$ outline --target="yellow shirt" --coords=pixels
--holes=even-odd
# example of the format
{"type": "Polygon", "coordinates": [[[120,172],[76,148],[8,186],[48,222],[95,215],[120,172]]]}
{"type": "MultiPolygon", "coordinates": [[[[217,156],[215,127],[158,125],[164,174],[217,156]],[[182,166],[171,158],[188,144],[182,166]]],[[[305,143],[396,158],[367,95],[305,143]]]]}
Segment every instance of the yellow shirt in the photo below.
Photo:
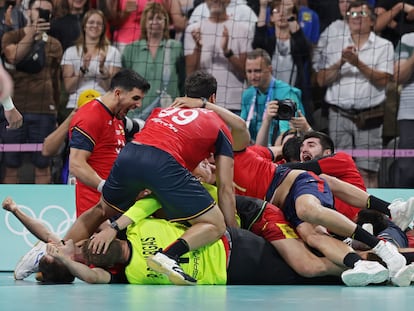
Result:
{"type": "MultiPolygon", "coordinates": [[[[129,226],[127,230],[127,237],[132,245],[132,254],[130,262],[125,269],[125,274],[130,284],[172,284],[169,280],[167,276],[155,272],[146,266],[146,258],[161,248],[164,248],[184,233],[187,227],[160,219],[145,219],[137,223],[129,226]]],[[[198,284],[210,285],[217,284],[225,285],[227,281],[226,259],[226,252],[222,241],[220,240],[208,245],[187,253],[180,258],[184,260],[180,265],[186,273],[196,279],[198,284]]]]}

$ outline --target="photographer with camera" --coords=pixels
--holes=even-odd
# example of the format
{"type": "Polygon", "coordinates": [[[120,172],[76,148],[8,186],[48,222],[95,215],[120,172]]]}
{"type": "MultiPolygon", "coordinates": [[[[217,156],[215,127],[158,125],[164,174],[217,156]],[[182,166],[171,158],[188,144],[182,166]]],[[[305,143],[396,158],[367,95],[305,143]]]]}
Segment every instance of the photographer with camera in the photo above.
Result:
{"type": "Polygon", "coordinates": [[[304,110],[301,99],[301,91],[298,89],[272,76],[272,70],[271,59],[268,53],[264,49],[257,48],[247,54],[246,65],[246,77],[250,86],[242,93],[242,105],[241,116],[246,122],[249,129],[252,140],[261,145],[268,145],[269,139],[273,143],[277,136],[290,128],[289,120],[293,116],[300,116],[299,111],[303,112],[304,110]],[[266,118],[266,107],[270,105],[276,110],[275,117],[278,109],[282,106],[282,110],[288,114],[280,116],[280,111],[276,118],[269,120],[269,136],[257,142],[256,137],[263,122],[266,118]]]}
{"type": "MultiPolygon", "coordinates": [[[[14,90],[12,98],[15,105],[23,116],[24,122],[21,128],[11,131],[6,131],[3,136],[3,142],[7,144],[19,144],[30,143],[39,144],[56,128],[57,118],[57,111],[60,95],[59,71],[62,54],[62,47],[58,40],[47,34],[50,28],[50,20],[53,9],[53,3],[49,0],[30,0],[28,14],[28,25],[22,28],[6,32],[2,38],[2,48],[8,70],[14,81],[14,90]]],[[[31,161],[34,167],[34,183],[39,184],[48,184],[51,180],[50,166],[51,158],[42,156],[40,151],[31,153],[31,161]]],[[[19,183],[18,170],[22,166],[24,153],[18,152],[7,152],[4,156],[6,169],[3,183],[12,184],[19,183]]]]}
{"type": "MultiPolygon", "coordinates": [[[[268,142],[269,134],[272,123],[276,120],[282,120],[289,121],[290,130],[295,130],[297,135],[299,135],[311,130],[311,127],[304,116],[301,111],[297,111],[296,104],[293,100],[287,99],[289,100],[282,100],[278,101],[276,100],[268,102],[264,115],[263,119],[262,124],[258,132],[256,139],[256,144],[259,145],[267,146],[268,142]],[[295,117],[296,113],[298,115],[295,117]]],[[[277,136],[275,142],[271,145],[276,145],[280,144],[280,139],[284,132],[277,136]]]]}

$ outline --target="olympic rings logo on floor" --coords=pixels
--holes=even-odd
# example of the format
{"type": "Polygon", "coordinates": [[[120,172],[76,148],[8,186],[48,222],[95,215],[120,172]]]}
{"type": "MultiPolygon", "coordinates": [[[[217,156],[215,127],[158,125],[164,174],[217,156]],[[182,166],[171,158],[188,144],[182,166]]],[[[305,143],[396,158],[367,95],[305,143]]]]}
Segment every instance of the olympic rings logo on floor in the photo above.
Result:
{"type": "MultiPolygon", "coordinates": [[[[64,207],[57,205],[51,205],[45,206],[40,212],[38,217],[35,213],[30,207],[22,205],[18,205],[20,209],[29,216],[40,222],[47,227],[47,229],[62,238],[74,222],[76,218],[75,212],[71,217],[64,207]]],[[[25,243],[31,247],[35,244],[37,240],[33,240],[33,236],[25,226],[11,213],[7,212],[4,219],[6,227],[10,232],[17,236],[21,236],[25,243]]]]}

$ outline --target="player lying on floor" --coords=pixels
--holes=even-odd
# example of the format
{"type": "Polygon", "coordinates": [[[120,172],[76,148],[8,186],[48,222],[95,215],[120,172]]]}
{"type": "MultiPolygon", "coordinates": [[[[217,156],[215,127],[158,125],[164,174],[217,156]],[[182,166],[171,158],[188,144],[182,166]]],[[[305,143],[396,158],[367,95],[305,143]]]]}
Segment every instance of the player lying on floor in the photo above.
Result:
{"type": "MultiPolygon", "coordinates": [[[[139,212],[134,215],[131,210],[122,217],[129,218],[131,223],[127,230],[127,240],[113,240],[105,254],[93,254],[90,248],[91,239],[74,244],[71,240],[48,243],[46,247],[47,254],[40,261],[40,268],[42,272],[44,281],[61,283],[71,282],[75,276],[89,283],[109,283],[126,282],[136,284],[172,284],[167,276],[150,270],[146,263],[146,258],[154,252],[167,245],[167,240],[178,234],[182,234],[186,227],[163,220],[151,218],[142,218],[142,209],[134,209],[139,212]],[[137,223],[133,224],[131,218],[139,219],[137,223]],[[95,268],[88,266],[93,264],[95,268]]],[[[197,275],[198,284],[340,284],[340,278],[332,276],[308,278],[300,276],[288,265],[268,242],[246,230],[231,227],[219,241],[189,253],[180,260],[185,271],[191,275],[197,275]]],[[[33,231],[41,234],[38,238],[45,238],[51,235],[47,229],[40,223],[33,223],[44,227],[33,231]]],[[[19,207],[9,198],[3,202],[3,206],[12,211],[19,207]]],[[[152,196],[141,200],[141,204],[148,202],[150,206],[158,206],[158,202],[152,196]]]]}

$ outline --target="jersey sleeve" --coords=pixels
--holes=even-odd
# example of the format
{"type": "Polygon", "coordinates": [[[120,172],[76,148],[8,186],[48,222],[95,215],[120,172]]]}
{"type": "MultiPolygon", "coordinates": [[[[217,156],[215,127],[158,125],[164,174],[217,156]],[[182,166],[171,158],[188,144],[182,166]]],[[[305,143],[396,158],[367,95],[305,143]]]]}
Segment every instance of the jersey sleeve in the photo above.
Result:
{"type": "Polygon", "coordinates": [[[137,223],[142,220],[153,214],[155,211],[161,208],[161,204],[159,202],[154,196],[151,195],[146,197],[135,202],[135,204],[128,209],[125,213],[124,215],[131,219],[134,223],[137,223]]]}

